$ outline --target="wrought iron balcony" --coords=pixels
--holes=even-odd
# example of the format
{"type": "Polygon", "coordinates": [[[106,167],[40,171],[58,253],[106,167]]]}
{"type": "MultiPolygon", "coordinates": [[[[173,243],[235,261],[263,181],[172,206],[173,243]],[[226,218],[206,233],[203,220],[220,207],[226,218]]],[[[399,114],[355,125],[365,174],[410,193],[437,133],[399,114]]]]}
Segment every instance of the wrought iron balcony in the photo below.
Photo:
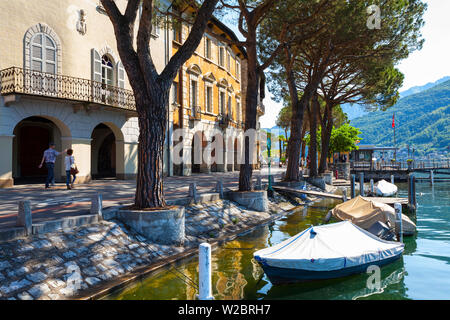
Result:
{"type": "Polygon", "coordinates": [[[192,107],[190,111],[189,119],[193,121],[201,121],[202,116],[201,107],[199,106],[194,106],[196,107],[192,107]]]}
{"type": "Polygon", "coordinates": [[[221,128],[225,128],[229,127],[232,122],[232,118],[227,114],[223,115],[220,115],[217,117],[218,123],[221,128]]]}
{"type": "Polygon", "coordinates": [[[0,71],[0,93],[2,96],[15,95],[26,95],[46,97],[90,104],[99,104],[132,111],[136,111],[134,96],[132,91],[85,79],[55,74],[41,72],[15,67],[11,67],[0,71]]]}

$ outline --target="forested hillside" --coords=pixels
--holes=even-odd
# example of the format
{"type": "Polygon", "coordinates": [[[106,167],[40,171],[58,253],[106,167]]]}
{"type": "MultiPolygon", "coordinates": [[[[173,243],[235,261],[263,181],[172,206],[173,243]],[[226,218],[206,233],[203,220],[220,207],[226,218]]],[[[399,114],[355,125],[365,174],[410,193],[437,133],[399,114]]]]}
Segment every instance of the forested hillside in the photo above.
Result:
{"type": "Polygon", "coordinates": [[[392,116],[395,111],[396,134],[397,146],[404,147],[408,144],[417,150],[422,154],[434,151],[442,151],[449,147],[450,139],[450,81],[446,81],[431,88],[425,91],[402,98],[396,105],[384,112],[380,111],[369,113],[362,117],[352,120],[351,124],[361,129],[363,139],[361,143],[366,144],[374,144],[380,146],[393,146],[393,139],[392,116]]]}

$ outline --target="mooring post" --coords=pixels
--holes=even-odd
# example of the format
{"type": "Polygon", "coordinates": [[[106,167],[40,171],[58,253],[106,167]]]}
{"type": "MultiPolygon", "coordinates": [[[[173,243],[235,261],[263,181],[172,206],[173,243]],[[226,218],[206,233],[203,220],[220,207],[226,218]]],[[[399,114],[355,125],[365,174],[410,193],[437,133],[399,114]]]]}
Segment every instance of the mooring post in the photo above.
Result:
{"type": "Polygon", "coordinates": [[[416,194],[416,177],[414,176],[412,176],[412,194],[414,207],[416,210],[417,205],[416,194]]]}
{"type": "Polygon", "coordinates": [[[374,181],[372,178],[370,181],[370,190],[372,197],[374,194],[374,181]]]}
{"type": "Polygon", "coordinates": [[[391,175],[391,183],[394,184],[394,175],[391,175]]]}
{"type": "Polygon", "coordinates": [[[364,189],[364,174],[362,171],[360,174],[360,194],[361,196],[365,196],[364,189]]]}
{"type": "Polygon", "coordinates": [[[216,188],[216,192],[219,193],[220,198],[223,199],[223,183],[222,179],[221,179],[217,181],[216,188]]]}
{"type": "Polygon", "coordinates": [[[24,201],[19,201],[18,212],[18,214],[16,222],[16,226],[25,228],[26,234],[27,236],[31,236],[32,232],[32,224],[31,205],[31,201],[27,200],[22,200],[24,201]]]}
{"type": "Polygon", "coordinates": [[[434,185],[434,174],[433,170],[430,170],[430,181],[431,185],[434,185]]]}
{"type": "Polygon", "coordinates": [[[397,239],[401,242],[403,242],[403,236],[402,217],[402,205],[399,203],[395,203],[394,205],[396,220],[396,227],[397,239]]]}
{"type": "Polygon", "coordinates": [[[211,259],[211,245],[207,243],[202,243],[199,247],[199,291],[198,300],[213,300],[214,298],[212,295],[212,282],[211,259]]]}
{"type": "Polygon", "coordinates": [[[351,177],[351,197],[352,199],[355,198],[356,193],[355,192],[355,181],[356,179],[355,174],[352,174],[351,177]]]}
{"type": "Polygon", "coordinates": [[[91,204],[90,213],[98,216],[99,221],[100,220],[103,218],[102,213],[102,195],[100,194],[96,194],[92,196],[91,200],[91,204]]]}
{"type": "Polygon", "coordinates": [[[342,196],[343,202],[345,202],[347,201],[347,191],[345,188],[343,191],[343,198],[342,196]]]}
{"type": "Polygon", "coordinates": [[[413,199],[412,198],[412,178],[411,180],[412,175],[410,174],[409,173],[407,178],[408,188],[408,203],[410,207],[412,204],[413,199]]]}
{"type": "Polygon", "coordinates": [[[189,189],[189,197],[193,198],[194,202],[198,201],[197,200],[197,187],[196,182],[192,182],[191,184],[190,182],[189,189]]]}

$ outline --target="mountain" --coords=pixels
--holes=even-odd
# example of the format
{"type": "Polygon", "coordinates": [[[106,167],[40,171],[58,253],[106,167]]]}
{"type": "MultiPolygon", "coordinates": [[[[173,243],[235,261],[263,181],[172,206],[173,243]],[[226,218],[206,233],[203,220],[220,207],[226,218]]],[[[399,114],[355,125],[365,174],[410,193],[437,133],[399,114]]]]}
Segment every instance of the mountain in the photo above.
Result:
{"type": "Polygon", "coordinates": [[[431,88],[441,83],[446,82],[449,80],[450,80],[450,76],[445,76],[447,77],[444,77],[435,82],[431,82],[426,84],[427,85],[420,86],[416,86],[409,89],[400,93],[400,97],[403,98],[413,94],[419,93],[426,90],[431,88]]]}
{"type": "MultiPolygon", "coordinates": [[[[446,76],[434,82],[427,83],[426,85],[420,86],[416,86],[404,91],[400,92],[400,98],[404,98],[410,95],[422,92],[431,88],[437,85],[450,80],[450,76],[446,76]]],[[[343,111],[348,115],[349,121],[365,115],[369,113],[365,110],[363,106],[357,105],[347,104],[343,104],[342,107],[343,111]]]]}
{"type": "Polygon", "coordinates": [[[437,151],[444,151],[448,150],[450,143],[450,80],[448,80],[418,93],[408,95],[400,99],[397,104],[384,112],[380,111],[367,113],[366,115],[352,120],[350,124],[361,129],[362,144],[372,144],[380,146],[393,146],[393,137],[392,118],[395,111],[396,136],[397,146],[404,147],[409,144],[411,148],[415,148],[421,154],[437,151]]]}

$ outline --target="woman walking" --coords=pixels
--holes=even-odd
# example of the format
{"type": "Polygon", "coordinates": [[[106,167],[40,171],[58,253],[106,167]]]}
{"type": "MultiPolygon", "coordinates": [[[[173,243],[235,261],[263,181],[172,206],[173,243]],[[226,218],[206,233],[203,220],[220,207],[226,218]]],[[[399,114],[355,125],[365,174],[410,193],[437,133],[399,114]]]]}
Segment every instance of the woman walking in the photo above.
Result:
{"type": "Polygon", "coordinates": [[[76,178],[76,173],[77,175],[78,171],[76,167],[72,149],[68,149],[67,151],[67,155],[65,157],[66,183],[68,191],[69,190],[73,189],[73,185],[76,178]],[[73,176],[73,181],[71,178],[72,174],[73,176]]]}

